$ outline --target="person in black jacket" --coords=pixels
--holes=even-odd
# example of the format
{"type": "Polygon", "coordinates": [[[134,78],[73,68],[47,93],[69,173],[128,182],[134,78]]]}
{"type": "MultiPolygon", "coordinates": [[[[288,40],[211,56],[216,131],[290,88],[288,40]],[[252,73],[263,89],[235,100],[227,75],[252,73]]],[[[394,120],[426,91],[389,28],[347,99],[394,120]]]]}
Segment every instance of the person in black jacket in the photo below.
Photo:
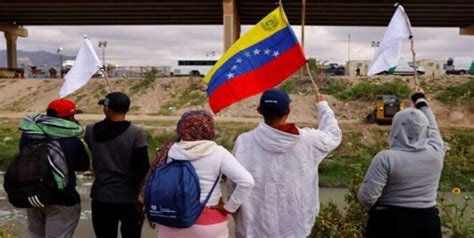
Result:
{"type": "Polygon", "coordinates": [[[33,117],[39,120],[32,120],[26,123],[28,123],[38,130],[31,134],[31,127],[27,130],[23,130],[21,125],[20,130],[24,131],[21,135],[19,146],[20,150],[30,143],[35,143],[39,140],[49,137],[58,141],[66,159],[68,172],[68,180],[67,185],[64,190],[55,192],[53,194],[51,203],[42,208],[27,208],[27,220],[29,231],[29,237],[35,238],[50,237],[55,237],[68,238],[73,237],[74,232],[79,221],[81,209],[79,193],[76,190],[76,171],[87,171],[90,165],[89,158],[84,146],[78,136],[83,133],[83,128],[75,121],[74,116],[76,112],[76,108],[75,103],[67,99],[58,99],[51,102],[48,107],[46,116],[42,115],[33,117]],[[53,119],[47,123],[48,119],[53,119]]]}
{"type": "Polygon", "coordinates": [[[137,201],[140,184],[149,169],[149,165],[146,136],[144,130],[132,124],[124,118],[130,107],[130,100],[127,95],[119,92],[112,92],[98,103],[103,106],[103,110],[106,118],[99,122],[86,127],[85,140],[91,151],[95,176],[95,180],[91,191],[92,205],[92,217],[95,234],[99,238],[106,238],[117,237],[119,221],[122,238],[140,238],[143,219],[142,215],[137,208],[137,201]]]}

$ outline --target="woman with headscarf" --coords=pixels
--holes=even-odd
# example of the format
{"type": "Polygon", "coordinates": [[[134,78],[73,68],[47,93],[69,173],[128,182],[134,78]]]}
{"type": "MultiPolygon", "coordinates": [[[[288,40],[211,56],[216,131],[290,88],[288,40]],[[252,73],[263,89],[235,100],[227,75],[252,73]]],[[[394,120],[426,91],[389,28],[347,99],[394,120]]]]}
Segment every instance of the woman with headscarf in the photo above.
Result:
{"type": "Polygon", "coordinates": [[[436,196],[445,154],[445,147],[432,111],[428,106],[425,96],[422,90],[418,88],[411,97],[416,108],[405,109],[397,113],[393,119],[392,127],[389,140],[390,149],[379,152],[372,161],[358,194],[358,198],[369,210],[369,217],[365,237],[402,238],[417,237],[436,238],[441,237],[441,229],[440,220],[436,206],[436,196]]]}
{"type": "Polygon", "coordinates": [[[162,225],[157,225],[157,233],[159,238],[173,238],[182,237],[205,238],[223,238],[228,237],[229,233],[228,228],[228,214],[234,212],[238,209],[252,189],[254,182],[252,177],[225,148],[216,144],[213,140],[215,136],[213,118],[211,114],[203,110],[195,110],[183,114],[177,125],[177,133],[178,139],[166,142],[159,151],[155,160],[152,164],[150,170],[151,171],[173,159],[190,161],[194,167],[199,178],[201,193],[201,202],[203,202],[211,190],[217,178],[221,173],[236,184],[236,189],[230,196],[227,203],[223,202],[220,186],[216,186],[202,213],[194,225],[188,228],[174,228],[162,225]]]}

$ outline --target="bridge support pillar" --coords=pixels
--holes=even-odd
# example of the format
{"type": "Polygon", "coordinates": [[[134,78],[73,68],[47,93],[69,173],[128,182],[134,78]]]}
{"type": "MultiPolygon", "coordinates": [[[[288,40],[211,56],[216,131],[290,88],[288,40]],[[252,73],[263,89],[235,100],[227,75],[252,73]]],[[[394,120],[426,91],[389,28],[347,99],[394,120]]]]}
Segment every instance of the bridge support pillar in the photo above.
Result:
{"type": "Polygon", "coordinates": [[[472,24],[470,25],[465,27],[461,27],[460,30],[460,35],[474,35],[474,24],[472,24]]]}
{"type": "Polygon", "coordinates": [[[15,69],[17,66],[17,47],[16,43],[18,36],[23,37],[27,37],[28,33],[26,29],[21,26],[18,26],[13,24],[2,22],[0,22],[0,31],[3,31],[6,39],[7,57],[7,64],[9,69],[15,69]]]}
{"type": "Polygon", "coordinates": [[[239,39],[240,35],[241,28],[240,25],[240,21],[236,4],[236,0],[223,0],[223,12],[224,34],[224,52],[236,41],[239,39]]]}
{"type": "Polygon", "coordinates": [[[6,38],[7,58],[7,66],[9,69],[13,69],[17,68],[17,45],[16,43],[17,39],[17,35],[13,34],[10,32],[4,32],[5,38],[6,38]]]}

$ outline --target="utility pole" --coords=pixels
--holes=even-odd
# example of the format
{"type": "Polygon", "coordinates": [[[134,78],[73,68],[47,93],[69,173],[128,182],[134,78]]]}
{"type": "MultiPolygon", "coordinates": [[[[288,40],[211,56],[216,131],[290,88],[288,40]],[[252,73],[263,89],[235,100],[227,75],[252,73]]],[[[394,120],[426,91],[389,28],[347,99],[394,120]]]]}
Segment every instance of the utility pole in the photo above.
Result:
{"type": "Polygon", "coordinates": [[[349,76],[350,75],[351,67],[351,63],[350,50],[351,36],[352,35],[348,34],[348,62],[347,66],[348,68],[347,72],[349,76]]]}
{"type": "Polygon", "coordinates": [[[62,53],[63,49],[64,48],[60,47],[57,50],[58,55],[59,53],[59,63],[60,73],[60,77],[63,78],[63,66],[62,53]]]}
{"type": "Polygon", "coordinates": [[[371,47],[375,48],[374,49],[374,56],[377,49],[380,45],[380,41],[372,41],[371,43],[371,47]]]}
{"type": "Polygon", "coordinates": [[[107,46],[107,41],[99,41],[99,48],[102,48],[103,64],[104,71],[107,72],[107,67],[105,61],[105,49],[107,46]]]}

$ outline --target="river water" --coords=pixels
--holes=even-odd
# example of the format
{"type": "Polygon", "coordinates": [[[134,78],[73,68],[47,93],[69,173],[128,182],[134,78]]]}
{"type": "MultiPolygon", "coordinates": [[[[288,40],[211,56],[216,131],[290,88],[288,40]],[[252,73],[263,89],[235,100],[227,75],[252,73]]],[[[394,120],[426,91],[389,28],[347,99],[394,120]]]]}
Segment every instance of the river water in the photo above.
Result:
{"type": "MultiPolygon", "coordinates": [[[[0,186],[0,227],[5,227],[3,226],[12,227],[15,231],[15,235],[20,238],[27,237],[26,213],[24,209],[17,209],[11,206],[7,199],[3,186],[0,186]]],[[[81,217],[74,238],[88,238],[95,237],[94,234],[91,221],[91,207],[90,205],[91,201],[89,195],[93,180],[92,178],[86,178],[77,178],[77,189],[81,196],[81,204],[82,208],[81,217]]],[[[348,189],[338,188],[320,188],[320,194],[321,202],[327,202],[332,199],[339,206],[344,206],[344,196],[348,189]]],[[[147,223],[143,227],[142,237],[155,237],[155,232],[147,223]]],[[[0,171],[0,184],[3,185],[3,173],[0,171]]],[[[231,229],[233,229],[233,224],[231,224],[231,229]]]]}
{"type": "MultiPolygon", "coordinates": [[[[0,227],[9,227],[14,229],[16,237],[20,238],[27,237],[26,213],[24,209],[17,209],[11,206],[7,199],[6,194],[3,188],[3,173],[0,172],[0,197],[0,227]]],[[[91,201],[89,195],[93,180],[94,179],[86,177],[84,178],[78,178],[77,183],[78,184],[77,189],[81,196],[82,201],[81,202],[82,209],[80,221],[75,233],[74,238],[90,238],[95,237],[94,234],[91,221],[91,207],[90,205],[91,201]]],[[[344,188],[320,188],[320,203],[326,203],[331,200],[337,204],[341,208],[345,206],[344,197],[348,190],[344,188]]],[[[142,237],[155,237],[155,232],[147,223],[143,227],[142,237]]],[[[232,232],[233,229],[232,220],[230,226],[232,232]]],[[[454,199],[450,194],[447,198],[454,199]]]]}

